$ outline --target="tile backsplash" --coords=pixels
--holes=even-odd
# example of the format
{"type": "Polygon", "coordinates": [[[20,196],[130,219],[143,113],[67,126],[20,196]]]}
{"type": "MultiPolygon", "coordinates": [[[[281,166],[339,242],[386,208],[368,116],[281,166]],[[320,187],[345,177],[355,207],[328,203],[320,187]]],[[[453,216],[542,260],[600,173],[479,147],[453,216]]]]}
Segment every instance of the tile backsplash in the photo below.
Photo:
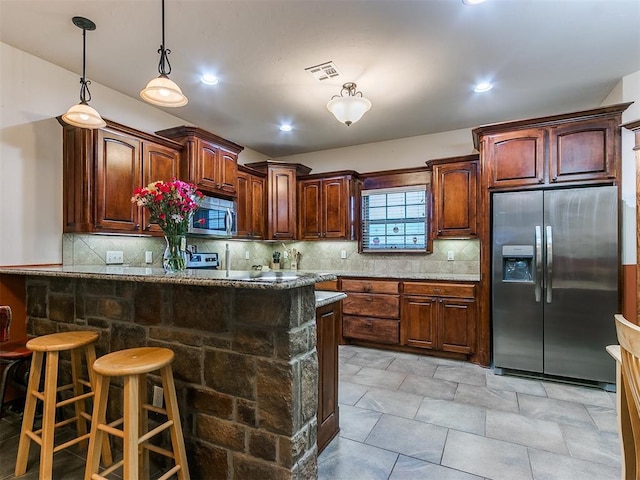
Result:
{"type": "MultiPolygon", "coordinates": [[[[352,271],[378,273],[390,272],[468,274],[479,274],[480,261],[479,240],[435,240],[432,254],[358,254],[356,241],[328,241],[288,242],[284,243],[232,240],[214,240],[188,237],[188,243],[196,245],[198,252],[218,252],[223,265],[226,244],[230,246],[231,258],[231,268],[235,270],[248,270],[254,265],[269,265],[273,252],[296,249],[301,254],[298,269],[303,270],[326,270],[334,272],[342,272],[352,271]],[[447,252],[453,252],[455,261],[447,261],[447,252]]],[[[124,265],[161,267],[165,243],[163,237],[139,237],[112,235],[63,234],[63,265],[98,265],[105,264],[106,251],[122,251],[124,256],[124,265]],[[151,265],[145,263],[145,255],[146,251],[151,251],[153,260],[151,265]]],[[[290,269],[290,259],[284,259],[281,255],[281,268],[290,269]]]]}

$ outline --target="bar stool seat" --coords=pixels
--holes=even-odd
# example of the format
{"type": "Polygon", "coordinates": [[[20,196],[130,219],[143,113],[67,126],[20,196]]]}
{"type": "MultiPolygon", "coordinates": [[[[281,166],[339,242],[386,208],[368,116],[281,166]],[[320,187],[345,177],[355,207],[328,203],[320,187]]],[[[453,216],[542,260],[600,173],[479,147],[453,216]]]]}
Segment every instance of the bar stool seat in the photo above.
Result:
{"type": "Polygon", "coordinates": [[[174,459],[174,466],[159,478],[167,479],[176,473],[179,480],[190,480],[171,364],[175,356],[172,350],[160,347],[140,347],[113,352],[98,359],[92,364],[96,379],[96,394],[85,474],[85,480],[101,480],[121,466],[124,480],[148,479],[149,475],[148,450],[174,459]],[[106,422],[106,414],[110,377],[124,377],[124,416],[110,423],[106,422]],[[104,443],[105,433],[123,439],[123,459],[100,473],[99,466],[102,451],[99,446],[104,443]],[[159,370],[161,374],[165,408],[159,408],[146,403],[147,393],[146,374],[159,370]],[[172,451],[166,450],[149,442],[149,440],[166,429],[170,432],[172,451]],[[167,421],[148,432],[148,410],[167,416],[167,421]],[[116,428],[122,424],[122,429],[116,428]]]}
{"type": "MultiPolygon", "coordinates": [[[[91,385],[95,385],[94,376],[91,366],[96,357],[94,344],[100,335],[93,331],[75,331],[45,335],[31,339],[26,344],[26,348],[33,352],[32,364],[29,376],[26,399],[15,470],[15,475],[20,476],[26,472],[29,449],[32,441],[41,445],[39,475],[40,480],[52,478],[53,457],[54,453],[88,439],[87,421],[92,417],[85,410],[85,401],[95,396],[91,385]],[[59,353],[68,350],[71,355],[71,383],[58,387],[59,353]],[[77,437],[58,445],[54,445],[55,429],[76,422],[77,437]],[[75,416],[55,423],[57,408],[72,404],[75,408],[75,416]],[[38,400],[43,402],[42,428],[34,431],[34,425],[36,406],[38,400]],[[57,402],[57,393],[73,389],[72,397],[57,402]],[[82,378],[82,356],[83,352],[86,360],[89,381],[82,378]],[[43,391],[38,391],[44,363],[46,367],[43,391]]],[[[110,462],[111,452],[108,444],[105,444],[105,462],[110,462]]]]}

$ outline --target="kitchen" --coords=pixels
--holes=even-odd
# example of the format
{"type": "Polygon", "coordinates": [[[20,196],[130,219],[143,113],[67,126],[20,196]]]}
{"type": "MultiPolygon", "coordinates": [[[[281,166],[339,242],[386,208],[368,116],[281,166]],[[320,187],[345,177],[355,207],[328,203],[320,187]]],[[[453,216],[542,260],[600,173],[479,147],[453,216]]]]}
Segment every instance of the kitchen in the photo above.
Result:
{"type": "MultiPolygon", "coordinates": [[[[3,189],[1,265],[92,263],[103,260],[107,251],[123,251],[127,264],[145,265],[144,252],[151,251],[156,262],[164,247],[161,239],[114,237],[63,233],[61,153],[63,149],[61,128],[55,117],[62,114],[77,96],[78,55],[69,54],[69,69],[60,68],[32,56],[8,44],[2,43],[3,79],[3,142],[2,147],[3,175],[3,189]],[[49,94],[54,87],[57,95],[49,94]]],[[[291,155],[263,155],[233,136],[223,136],[246,147],[239,155],[239,164],[259,163],[270,157],[313,168],[312,174],[350,169],[362,173],[377,172],[390,169],[423,167],[426,160],[470,155],[474,153],[470,128],[464,128],[378,142],[291,155]]],[[[299,270],[332,271],[336,272],[365,271],[374,273],[397,271],[407,276],[427,272],[435,274],[470,275],[470,279],[478,278],[486,267],[481,264],[481,245],[477,239],[434,240],[432,255],[368,255],[358,253],[358,245],[355,241],[285,243],[287,248],[295,248],[302,253],[299,270]],[[454,261],[447,260],[449,252],[453,252],[454,261]]],[[[185,124],[177,110],[165,111],[150,107],[135,99],[136,95],[127,96],[103,86],[94,75],[101,56],[91,38],[108,28],[90,12],[74,11],[60,20],[60,25],[68,26],[68,50],[77,53],[79,38],[69,18],[76,14],[85,14],[98,24],[97,31],[88,33],[88,77],[94,80],[92,105],[105,117],[144,132],[154,132],[185,124]]],[[[623,253],[622,260],[626,277],[635,276],[635,196],[633,185],[633,145],[631,132],[622,129],[622,140],[623,253]]],[[[577,108],[547,108],[546,113],[562,113],[638,100],[638,68],[619,77],[611,86],[608,94],[577,108]]],[[[233,269],[246,270],[256,264],[267,265],[274,250],[284,250],[280,242],[274,243],[229,241],[233,269]]],[[[363,127],[378,107],[375,102],[373,108],[357,124],[347,127],[336,122],[321,102],[317,109],[334,136],[348,135],[338,128],[350,131],[363,127]]],[[[173,48],[174,71],[171,76],[182,86],[186,83],[180,78],[178,36],[175,30],[168,30],[168,45],[173,48]]],[[[226,241],[205,242],[198,250],[223,253],[226,241]]],[[[634,103],[623,112],[623,123],[640,117],[634,103]]],[[[543,115],[519,113],[495,119],[500,122],[543,115]]],[[[339,89],[337,81],[329,87],[321,86],[326,93],[325,103],[339,89]]],[[[173,11],[167,18],[168,29],[177,17],[173,11]]],[[[193,103],[197,102],[196,89],[192,95],[183,87],[193,103]]],[[[360,80],[359,87],[367,97],[370,92],[360,80]]],[[[153,69],[155,47],[152,47],[149,62],[153,69]]],[[[482,120],[472,123],[468,127],[491,122],[482,120]]],[[[213,133],[222,135],[221,128],[210,128],[213,133]]],[[[59,34],[51,32],[53,39],[59,34]]]]}

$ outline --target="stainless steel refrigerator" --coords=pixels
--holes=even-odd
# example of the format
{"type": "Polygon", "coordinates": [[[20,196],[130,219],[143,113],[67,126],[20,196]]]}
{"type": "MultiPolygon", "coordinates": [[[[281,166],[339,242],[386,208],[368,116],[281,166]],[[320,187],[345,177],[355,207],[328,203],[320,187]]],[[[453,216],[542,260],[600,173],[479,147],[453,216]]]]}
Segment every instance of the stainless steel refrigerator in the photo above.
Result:
{"type": "Polygon", "coordinates": [[[617,343],[613,315],[619,312],[618,275],[618,201],[617,186],[496,193],[492,197],[492,292],[493,354],[495,367],[615,384],[615,363],[604,350],[607,345],[617,343]]]}

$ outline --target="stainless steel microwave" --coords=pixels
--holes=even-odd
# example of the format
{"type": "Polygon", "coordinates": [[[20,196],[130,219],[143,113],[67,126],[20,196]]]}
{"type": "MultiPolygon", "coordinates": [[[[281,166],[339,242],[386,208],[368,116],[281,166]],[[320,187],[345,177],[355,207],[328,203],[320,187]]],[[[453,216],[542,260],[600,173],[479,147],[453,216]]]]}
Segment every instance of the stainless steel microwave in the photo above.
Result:
{"type": "Polygon", "coordinates": [[[237,227],[235,205],[233,201],[219,198],[205,196],[202,200],[199,207],[192,216],[188,234],[203,235],[221,237],[231,237],[237,233],[237,227]]]}

